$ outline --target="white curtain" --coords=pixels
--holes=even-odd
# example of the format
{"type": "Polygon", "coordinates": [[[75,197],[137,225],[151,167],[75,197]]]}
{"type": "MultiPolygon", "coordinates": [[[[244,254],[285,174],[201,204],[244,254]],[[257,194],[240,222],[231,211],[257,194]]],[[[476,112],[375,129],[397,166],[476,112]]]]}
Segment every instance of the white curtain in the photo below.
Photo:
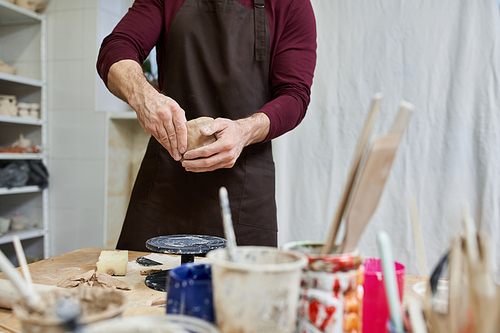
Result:
{"type": "MultiPolygon", "coordinates": [[[[373,132],[379,136],[387,133],[396,114],[399,101],[403,99],[415,105],[415,112],[399,149],[379,205],[360,241],[359,248],[366,257],[377,257],[376,236],[381,229],[387,231],[391,237],[395,261],[405,264],[408,274],[418,275],[416,254],[408,203],[409,194],[416,195],[429,272],[448,247],[451,239],[461,231],[461,203],[468,202],[471,214],[479,228],[497,244],[500,239],[500,14],[497,0],[312,0],[317,22],[318,36],[318,61],[313,84],[311,104],[303,123],[293,131],[273,142],[277,171],[277,196],[280,244],[296,240],[325,241],[340,198],[357,142],[366,118],[372,96],[379,91],[385,95],[373,132]]],[[[500,246],[495,246],[496,262],[500,257],[500,246]]]]}

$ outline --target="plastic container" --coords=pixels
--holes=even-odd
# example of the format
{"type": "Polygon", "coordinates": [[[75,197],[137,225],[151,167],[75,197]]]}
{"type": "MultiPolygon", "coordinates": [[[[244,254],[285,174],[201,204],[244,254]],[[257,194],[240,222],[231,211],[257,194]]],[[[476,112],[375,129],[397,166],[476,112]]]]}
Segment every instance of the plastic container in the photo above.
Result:
{"type": "Polygon", "coordinates": [[[220,331],[213,325],[203,320],[194,317],[179,315],[170,315],[153,315],[129,317],[121,319],[113,319],[90,325],[85,328],[85,332],[90,333],[141,333],[145,332],[164,333],[220,333],[220,331]]]}
{"type": "MultiPolygon", "coordinates": [[[[364,295],[363,308],[364,306],[363,327],[363,331],[369,333],[386,333],[389,316],[389,311],[383,278],[383,273],[380,259],[374,258],[366,258],[364,264],[365,272],[364,295]]],[[[396,279],[397,279],[400,301],[402,301],[404,289],[404,283],[405,267],[399,263],[395,263],[396,279]]]]}
{"type": "Polygon", "coordinates": [[[299,318],[296,332],[305,333],[324,333],[362,332],[362,312],[364,271],[361,256],[358,252],[321,256],[321,251],[324,243],[305,241],[288,243],[283,246],[284,249],[302,252],[308,256],[309,263],[303,274],[301,288],[299,318]]]}
{"type": "Polygon", "coordinates": [[[169,275],[167,290],[166,312],[170,314],[180,314],[197,317],[210,322],[214,322],[211,269],[209,264],[200,264],[188,263],[174,269],[170,270],[169,275]]]}
{"type": "Polygon", "coordinates": [[[245,246],[235,248],[235,262],[228,261],[226,249],[219,249],[209,252],[206,257],[211,261],[214,304],[217,325],[222,333],[234,332],[257,333],[267,332],[280,333],[288,333],[293,332],[295,328],[301,276],[301,270],[308,264],[305,256],[298,253],[283,251],[269,247],[245,246]]]}

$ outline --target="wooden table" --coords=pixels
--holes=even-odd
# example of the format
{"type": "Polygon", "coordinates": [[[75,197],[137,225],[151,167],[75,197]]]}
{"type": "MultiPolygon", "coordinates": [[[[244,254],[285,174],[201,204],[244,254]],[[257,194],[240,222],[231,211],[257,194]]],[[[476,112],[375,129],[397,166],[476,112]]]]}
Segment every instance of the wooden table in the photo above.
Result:
{"type": "MultiPolygon", "coordinates": [[[[84,248],[64,254],[36,262],[29,265],[30,272],[34,283],[54,286],[63,279],[83,273],[95,268],[96,263],[100,254],[103,249],[97,248],[84,248]]],[[[165,293],[153,290],[147,287],[144,282],[144,276],[141,276],[139,270],[131,273],[129,271],[125,277],[115,277],[123,280],[128,283],[132,290],[128,291],[120,291],[127,294],[129,302],[124,312],[124,316],[131,316],[149,314],[159,314],[165,313],[165,307],[151,307],[151,301],[165,297],[165,293]]],[[[10,310],[0,308],[0,324],[16,330],[20,330],[20,323],[10,310]]],[[[414,294],[412,287],[415,283],[427,279],[417,276],[406,275],[405,280],[405,286],[404,299],[414,294]]],[[[143,252],[129,251],[129,262],[141,256],[147,256],[150,252],[143,252]]],[[[9,332],[7,329],[0,327],[0,332],[9,332]]],[[[1,272],[0,278],[6,278],[1,272]]]]}

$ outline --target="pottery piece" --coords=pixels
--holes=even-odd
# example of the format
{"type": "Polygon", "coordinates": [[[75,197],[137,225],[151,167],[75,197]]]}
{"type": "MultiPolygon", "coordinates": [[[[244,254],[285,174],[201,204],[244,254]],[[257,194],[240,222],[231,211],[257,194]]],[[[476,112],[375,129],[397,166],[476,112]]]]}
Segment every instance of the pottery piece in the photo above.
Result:
{"type": "Polygon", "coordinates": [[[32,11],[36,11],[38,6],[44,1],[42,0],[15,0],[15,4],[21,7],[32,11]]]}
{"type": "Polygon", "coordinates": [[[18,114],[18,116],[23,117],[29,117],[29,104],[27,103],[23,103],[21,102],[17,104],[18,114]]]}
{"type": "Polygon", "coordinates": [[[13,143],[12,146],[13,147],[25,148],[25,149],[30,147],[32,145],[32,141],[30,139],[24,138],[23,134],[20,134],[20,138],[13,143]]]}
{"type": "Polygon", "coordinates": [[[4,234],[8,232],[10,228],[11,220],[10,218],[0,217],[0,235],[4,234]]]}
{"type": "Polygon", "coordinates": [[[16,72],[16,68],[11,66],[10,66],[1,60],[0,61],[0,72],[6,73],[9,74],[15,74],[16,72]]]}
{"type": "Polygon", "coordinates": [[[16,116],[17,114],[16,97],[12,95],[0,95],[0,115],[7,116],[16,116]]]}
{"type": "Polygon", "coordinates": [[[29,117],[32,118],[38,119],[40,115],[40,105],[37,103],[31,103],[27,106],[29,106],[28,111],[29,109],[29,117]]]}

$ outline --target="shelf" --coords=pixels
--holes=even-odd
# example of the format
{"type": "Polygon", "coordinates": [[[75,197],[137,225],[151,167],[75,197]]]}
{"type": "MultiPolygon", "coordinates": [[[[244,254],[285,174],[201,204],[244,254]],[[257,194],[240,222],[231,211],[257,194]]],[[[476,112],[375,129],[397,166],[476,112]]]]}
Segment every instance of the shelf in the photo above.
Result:
{"type": "Polygon", "coordinates": [[[30,125],[42,125],[43,122],[42,119],[29,118],[21,117],[13,117],[0,115],[0,123],[12,123],[30,125]]]}
{"type": "Polygon", "coordinates": [[[0,84],[5,84],[5,82],[10,83],[16,83],[22,85],[40,88],[43,84],[44,83],[40,80],[35,79],[12,74],[4,73],[0,72],[0,84]]]}
{"type": "Polygon", "coordinates": [[[29,24],[33,24],[40,23],[44,16],[41,14],[36,13],[13,4],[3,0],[0,0],[0,25],[6,25],[29,24]]]}
{"type": "Polygon", "coordinates": [[[20,194],[25,193],[34,193],[43,191],[37,186],[36,186],[26,186],[22,187],[16,187],[9,189],[4,187],[0,187],[0,195],[20,194]]]}
{"type": "Polygon", "coordinates": [[[24,230],[20,231],[10,232],[1,236],[0,237],[0,244],[7,244],[12,242],[13,240],[13,236],[16,235],[21,239],[19,240],[24,240],[31,239],[44,236],[45,235],[45,231],[40,229],[34,229],[30,230],[24,230]]]}
{"type": "Polygon", "coordinates": [[[43,154],[39,153],[38,154],[28,153],[0,153],[0,160],[39,160],[43,159],[43,154]]]}

